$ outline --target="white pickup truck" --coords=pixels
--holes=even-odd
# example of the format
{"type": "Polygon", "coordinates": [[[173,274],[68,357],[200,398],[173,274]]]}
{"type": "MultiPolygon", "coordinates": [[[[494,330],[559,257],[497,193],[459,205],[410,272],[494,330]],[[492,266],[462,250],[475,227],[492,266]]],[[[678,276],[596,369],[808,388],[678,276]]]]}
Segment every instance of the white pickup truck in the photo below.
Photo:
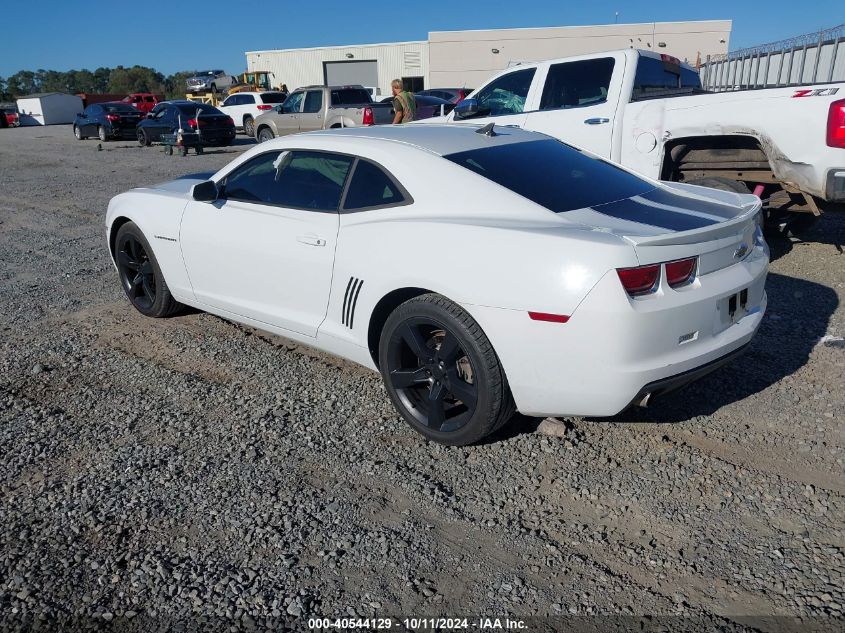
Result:
{"type": "Polygon", "coordinates": [[[630,49],[518,65],[503,71],[468,96],[448,116],[427,121],[510,124],[550,135],[652,178],[698,184],[742,192],[752,191],[763,199],[768,219],[784,232],[805,226],[825,209],[845,207],[845,83],[713,93],[702,90],[697,71],[673,57],[649,51],[630,49]]]}

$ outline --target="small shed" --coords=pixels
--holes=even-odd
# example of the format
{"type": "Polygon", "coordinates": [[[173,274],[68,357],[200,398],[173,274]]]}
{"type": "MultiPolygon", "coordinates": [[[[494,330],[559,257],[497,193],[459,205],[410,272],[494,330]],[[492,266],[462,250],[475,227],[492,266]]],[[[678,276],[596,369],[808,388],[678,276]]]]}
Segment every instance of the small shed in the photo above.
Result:
{"type": "Polygon", "coordinates": [[[64,93],[54,92],[52,93],[39,93],[26,96],[17,99],[17,104],[20,117],[21,125],[41,125],[64,124],[72,123],[77,113],[83,110],[83,100],[77,96],[64,93]]]}

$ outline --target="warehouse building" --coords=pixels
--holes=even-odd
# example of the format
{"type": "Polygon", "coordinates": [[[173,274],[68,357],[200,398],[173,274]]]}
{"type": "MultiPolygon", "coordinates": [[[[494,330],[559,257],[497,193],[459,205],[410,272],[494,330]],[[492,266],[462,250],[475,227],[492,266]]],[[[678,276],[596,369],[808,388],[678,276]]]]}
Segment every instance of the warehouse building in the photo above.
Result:
{"type": "Polygon", "coordinates": [[[431,87],[476,87],[496,72],[519,63],[632,47],[664,52],[694,64],[707,56],[727,54],[732,23],[729,19],[714,21],[664,22],[583,26],[430,32],[427,40],[364,45],[254,51],[246,53],[248,71],[269,71],[274,85],[286,84],[291,89],[301,86],[319,84],[359,84],[377,89],[378,94],[389,95],[391,79],[401,78],[408,89],[415,91],[431,87]]]}

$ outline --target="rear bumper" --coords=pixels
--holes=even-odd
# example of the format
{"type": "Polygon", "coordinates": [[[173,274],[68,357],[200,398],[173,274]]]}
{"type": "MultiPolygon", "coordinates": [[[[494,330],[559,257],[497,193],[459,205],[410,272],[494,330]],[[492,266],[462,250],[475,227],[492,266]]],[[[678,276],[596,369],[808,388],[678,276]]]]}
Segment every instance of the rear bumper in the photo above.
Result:
{"type": "Polygon", "coordinates": [[[666,288],[646,299],[629,299],[612,270],[599,281],[564,324],[532,321],[525,312],[473,305],[465,306],[485,331],[502,363],[519,412],[539,416],[577,415],[602,417],[616,415],[649,389],[665,391],[693,381],[727,362],[753,339],[768,305],[764,288],[769,259],[765,247],[758,244],[743,261],[702,276],[692,285],[679,291],[666,288]],[[746,306],[730,314],[731,298],[745,291],[746,306]]]}
{"type": "Polygon", "coordinates": [[[748,343],[741,347],[715,360],[693,369],[666,378],[651,382],[644,386],[631,402],[629,406],[637,404],[647,397],[651,399],[673,392],[693,382],[702,378],[734,360],[746,351],[748,343]]]}

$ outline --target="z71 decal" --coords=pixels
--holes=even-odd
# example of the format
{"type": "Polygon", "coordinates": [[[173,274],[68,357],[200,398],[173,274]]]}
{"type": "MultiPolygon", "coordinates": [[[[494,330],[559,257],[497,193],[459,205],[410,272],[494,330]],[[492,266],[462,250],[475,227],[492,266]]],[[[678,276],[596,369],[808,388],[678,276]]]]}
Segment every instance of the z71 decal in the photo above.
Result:
{"type": "Polygon", "coordinates": [[[804,97],[819,96],[828,96],[836,94],[840,88],[826,88],[824,89],[818,89],[812,90],[808,89],[800,90],[796,91],[792,96],[792,98],[804,97]]]}

